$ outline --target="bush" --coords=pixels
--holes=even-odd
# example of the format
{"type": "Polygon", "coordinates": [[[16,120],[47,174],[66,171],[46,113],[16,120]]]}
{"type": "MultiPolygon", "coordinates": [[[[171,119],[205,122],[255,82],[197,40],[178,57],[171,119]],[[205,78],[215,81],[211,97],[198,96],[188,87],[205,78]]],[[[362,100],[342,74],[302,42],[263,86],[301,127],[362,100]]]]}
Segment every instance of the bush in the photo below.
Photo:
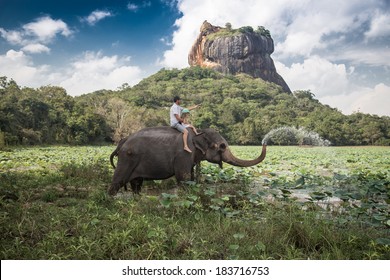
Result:
{"type": "Polygon", "coordinates": [[[253,33],[254,31],[252,27],[250,26],[245,26],[238,29],[238,31],[242,33],[253,33]]]}

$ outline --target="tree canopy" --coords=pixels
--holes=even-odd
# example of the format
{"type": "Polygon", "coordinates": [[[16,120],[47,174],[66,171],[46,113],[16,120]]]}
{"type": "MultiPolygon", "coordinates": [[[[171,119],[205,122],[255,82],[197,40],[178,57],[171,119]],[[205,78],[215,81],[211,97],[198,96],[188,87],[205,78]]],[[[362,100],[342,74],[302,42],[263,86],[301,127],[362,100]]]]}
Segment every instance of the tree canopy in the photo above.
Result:
{"type": "Polygon", "coordinates": [[[0,77],[0,138],[6,145],[25,144],[85,144],[118,140],[142,128],[169,124],[169,108],[175,95],[181,96],[184,106],[190,106],[194,104],[203,104],[200,108],[193,111],[191,115],[192,123],[200,129],[210,127],[217,129],[231,144],[259,145],[266,134],[272,130],[281,127],[291,127],[300,128],[317,133],[321,138],[329,140],[333,145],[390,145],[390,117],[382,117],[357,112],[350,115],[344,115],[338,110],[322,104],[315,98],[315,94],[310,91],[296,91],[292,94],[284,93],[280,86],[243,74],[232,76],[226,76],[213,70],[197,67],[181,69],[162,69],[133,87],[126,85],[114,91],[102,90],[76,97],[70,97],[62,87],[44,86],[36,89],[18,86],[16,82],[5,77],[0,77]]]}

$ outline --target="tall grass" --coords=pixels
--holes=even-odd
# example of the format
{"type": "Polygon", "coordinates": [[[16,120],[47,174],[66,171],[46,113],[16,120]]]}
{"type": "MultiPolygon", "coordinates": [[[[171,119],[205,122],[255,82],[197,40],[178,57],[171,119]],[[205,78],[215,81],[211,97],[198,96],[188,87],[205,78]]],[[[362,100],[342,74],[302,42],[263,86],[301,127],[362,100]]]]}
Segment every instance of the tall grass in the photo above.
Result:
{"type": "Polygon", "coordinates": [[[223,171],[204,166],[203,181],[199,184],[189,183],[186,188],[172,189],[172,185],[160,186],[159,195],[149,195],[144,187],[142,196],[124,195],[114,198],[107,196],[106,191],[113,172],[107,160],[96,159],[82,163],[78,162],[68,162],[47,168],[20,169],[10,172],[1,172],[0,205],[0,259],[390,259],[389,245],[376,241],[384,239],[389,232],[386,226],[372,227],[358,220],[350,219],[342,213],[332,213],[325,215],[314,206],[303,209],[300,204],[288,199],[272,200],[252,191],[248,173],[238,170],[235,174],[229,167],[223,171]]]}

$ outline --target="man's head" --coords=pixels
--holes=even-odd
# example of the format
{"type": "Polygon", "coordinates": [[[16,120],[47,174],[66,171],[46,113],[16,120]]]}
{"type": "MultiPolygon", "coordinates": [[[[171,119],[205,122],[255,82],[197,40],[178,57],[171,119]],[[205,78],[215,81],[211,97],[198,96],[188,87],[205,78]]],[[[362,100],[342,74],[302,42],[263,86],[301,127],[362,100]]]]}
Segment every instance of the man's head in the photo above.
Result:
{"type": "Polygon", "coordinates": [[[176,104],[180,103],[181,100],[179,96],[175,96],[173,100],[175,104],[176,102],[176,104]]]}

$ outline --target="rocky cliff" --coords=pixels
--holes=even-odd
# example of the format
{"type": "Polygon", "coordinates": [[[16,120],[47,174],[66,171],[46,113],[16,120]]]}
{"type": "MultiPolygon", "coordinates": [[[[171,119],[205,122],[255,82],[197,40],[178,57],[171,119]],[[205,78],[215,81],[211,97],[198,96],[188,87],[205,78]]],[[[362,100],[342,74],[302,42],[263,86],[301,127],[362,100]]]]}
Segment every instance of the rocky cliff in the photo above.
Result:
{"type": "Polygon", "coordinates": [[[273,61],[270,56],[274,50],[274,43],[268,31],[264,29],[255,31],[251,28],[242,28],[235,30],[214,26],[205,21],[200,28],[200,33],[193,45],[188,56],[188,61],[191,66],[197,66],[212,68],[225,74],[231,74],[246,73],[256,78],[260,78],[266,81],[272,82],[281,86],[284,91],[291,93],[290,89],[284,80],[277,72],[273,61]]]}

